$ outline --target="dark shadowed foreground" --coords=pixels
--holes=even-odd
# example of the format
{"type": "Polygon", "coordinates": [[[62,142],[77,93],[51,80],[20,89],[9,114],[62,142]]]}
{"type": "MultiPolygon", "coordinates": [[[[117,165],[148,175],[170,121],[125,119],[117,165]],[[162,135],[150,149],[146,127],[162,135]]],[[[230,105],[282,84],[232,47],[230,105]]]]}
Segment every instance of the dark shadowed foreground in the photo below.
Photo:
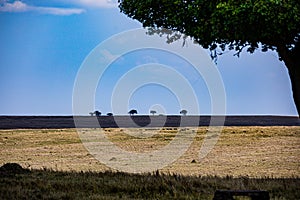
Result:
{"type": "Polygon", "coordinates": [[[258,178],[240,177],[234,178],[229,176],[225,177],[209,176],[185,176],[173,174],[147,173],[149,174],[132,174],[108,171],[99,173],[93,172],[67,172],[48,170],[22,170],[16,164],[7,169],[0,168],[0,195],[1,199],[70,199],[212,199],[214,193],[216,189],[247,190],[265,190],[269,191],[271,199],[289,199],[291,200],[300,199],[300,192],[299,188],[300,182],[300,178],[258,178]]]}

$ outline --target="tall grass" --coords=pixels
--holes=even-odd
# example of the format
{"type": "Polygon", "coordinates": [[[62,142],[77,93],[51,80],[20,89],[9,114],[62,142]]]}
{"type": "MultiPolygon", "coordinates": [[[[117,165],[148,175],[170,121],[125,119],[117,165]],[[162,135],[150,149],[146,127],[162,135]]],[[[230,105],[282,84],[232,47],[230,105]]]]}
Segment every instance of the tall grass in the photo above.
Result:
{"type": "Polygon", "coordinates": [[[230,176],[225,177],[207,176],[185,176],[174,174],[160,174],[160,172],[144,174],[133,174],[107,171],[98,173],[94,172],[67,172],[45,169],[43,170],[29,170],[23,173],[8,173],[0,174],[0,199],[58,199],[212,199],[215,190],[219,189],[242,190],[265,190],[269,191],[271,199],[289,199],[291,200],[300,199],[300,178],[270,178],[272,177],[256,178],[242,177],[234,178],[230,176]]]}

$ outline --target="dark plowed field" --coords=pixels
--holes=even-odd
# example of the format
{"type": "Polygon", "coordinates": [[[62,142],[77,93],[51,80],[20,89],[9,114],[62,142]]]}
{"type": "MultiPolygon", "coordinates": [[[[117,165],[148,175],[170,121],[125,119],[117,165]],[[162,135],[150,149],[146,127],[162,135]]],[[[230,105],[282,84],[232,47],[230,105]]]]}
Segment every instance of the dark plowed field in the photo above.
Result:
{"type": "MultiPolygon", "coordinates": [[[[102,116],[98,117],[82,116],[78,117],[68,116],[0,116],[0,129],[19,129],[27,128],[31,129],[52,128],[95,128],[100,127],[104,128],[109,127],[114,128],[121,127],[119,128],[142,127],[160,127],[197,126],[209,126],[212,118],[211,116],[143,116],[139,116],[102,116]],[[76,119],[76,125],[75,127],[74,119],[76,119]]],[[[227,126],[300,126],[300,120],[298,117],[276,116],[226,116],[224,125],[227,126]]],[[[223,117],[214,117],[213,124],[210,125],[223,125],[223,117]]]]}

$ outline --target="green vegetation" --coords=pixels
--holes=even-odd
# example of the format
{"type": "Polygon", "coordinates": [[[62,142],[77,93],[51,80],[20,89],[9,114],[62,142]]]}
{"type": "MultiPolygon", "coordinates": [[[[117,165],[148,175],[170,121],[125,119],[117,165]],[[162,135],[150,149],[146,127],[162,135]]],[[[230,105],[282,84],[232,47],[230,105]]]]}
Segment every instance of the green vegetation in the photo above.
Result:
{"type": "Polygon", "coordinates": [[[270,192],[271,199],[300,199],[300,192],[299,188],[300,182],[300,178],[258,178],[240,177],[234,178],[229,176],[225,177],[209,176],[185,176],[173,174],[147,173],[149,174],[132,174],[108,171],[99,173],[93,172],[71,172],[55,171],[46,169],[42,170],[16,170],[4,171],[0,169],[0,195],[1,199],[60,199],[212,199],[214,193],[216,189],[247,190],[266,190],[270,192]]]}

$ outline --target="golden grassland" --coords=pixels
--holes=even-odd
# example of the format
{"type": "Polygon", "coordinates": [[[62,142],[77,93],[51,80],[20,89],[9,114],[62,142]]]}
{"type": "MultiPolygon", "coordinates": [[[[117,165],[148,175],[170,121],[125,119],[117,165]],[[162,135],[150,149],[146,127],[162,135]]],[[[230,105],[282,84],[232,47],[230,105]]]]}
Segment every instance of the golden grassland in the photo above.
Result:
{"type": "MultiPolygon", "coordinates": [[[[248,127],[224,127],[219,139],[212,151],[202,160],[198,160],[199,152],[207,131],[207,127],[189,128],[189,130],[196,132],[196,136],[193,141],[189,149],[176,161],[170,165],[160,170],[161,173],[171,174],[211,176],[219,176],[224,177],[228,175],[236,177],[242,176],[255,177],[275,177],[279,178],[296,177],[300,177],[300,127],[293,126],[263,127],[258,127],[250,126],[248,127]]],[[[94,158],[85,148],[81,141],[76,129],[13,129],[11,130],[0,130],[0,144],[1,148],[0,159],[0,165],[13,162],[21,164],[23,167],[31,169],[41,169],[45,168],[57,171],[73,171],[77,172],[84,171],[103,172],[108,170],[112,170],[94,158]]],[[[155,130],[135,129],[102,129],[110,140],[123,149],[127,151],[138,152],[149,152],[167,145],[176,135],[178,131],[163,130],[159,131],[155,130]],[[128,131],[134,131],[142,133],[149,131],[155,131],[158,132],[151,137],[145,138],[135,137],[128,135],[128,131]]],[[[96,129],[84,129],[84,131],[100,131],[96,129]]]]}

